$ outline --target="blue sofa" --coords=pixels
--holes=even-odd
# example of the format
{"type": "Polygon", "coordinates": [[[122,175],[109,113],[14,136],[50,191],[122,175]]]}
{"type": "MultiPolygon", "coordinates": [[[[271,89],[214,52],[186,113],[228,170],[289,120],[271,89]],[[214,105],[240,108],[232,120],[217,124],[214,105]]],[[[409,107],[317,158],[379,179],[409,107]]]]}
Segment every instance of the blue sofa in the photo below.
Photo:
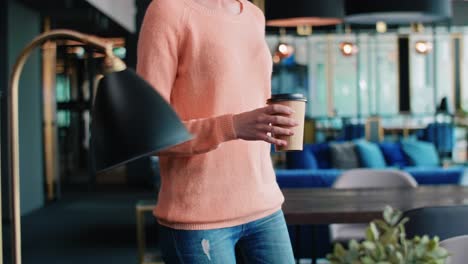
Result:
{"type": "MultiPolygon", "coordinates": [[[[405,142],[385,142],[377,144],[361,140],[355,140],[353,143],[359,165],[355,167],[376,168],[374,169],[396,168],[407,172],[414,177],[417,182],[421,185],[444,184],[459,184],[462,179],[464,171],[464,167],[453,167],[445,168],[441,167],[435,149],[431,143],[412,140],[405,142]]],[[[303,152],[292,152],[287,154],[287,169],[276,170],[277,182],[281,188],[296,188],[331,187],[338,176],[342,174],[345,169],[334,167],[333,160],[333,151],[330,144],[343,144],[341,143],[320,143],[318,144],[305,144],[303,152]]]]}

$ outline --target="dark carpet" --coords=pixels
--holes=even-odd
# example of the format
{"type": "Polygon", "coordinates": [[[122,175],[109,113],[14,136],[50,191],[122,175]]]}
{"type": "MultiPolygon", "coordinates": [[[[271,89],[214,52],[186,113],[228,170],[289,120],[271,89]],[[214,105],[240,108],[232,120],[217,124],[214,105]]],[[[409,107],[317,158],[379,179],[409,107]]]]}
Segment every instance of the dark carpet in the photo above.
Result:
{"type": "MultiPolygon", "coordinates": [[[[135,216],[135,204],[140,200],[151,200],[155,198],[155,194],[150,192],[122,191],[115,192],[90,193],[76,193],[67,195],[58,201],[50,204],[22,218],[22,240],[23,264],[40,264],[44,263],[53,264],[122,264],[137,263],[136,223],[135,216]]],[[[157,246],[157,228],[154,218],[149,214],[146,219],[146,232],[148,245],[153,248],[149,250],[154,252],[157,246]]],[[[3,244],[8,248],[10,244],[7,237],[3,244]]],[[[8,226],[4,226],[5,234],[8,238],[8,226]]],[[[11,263],[9,258],[5,255],[5,263],[11,263]]]]}

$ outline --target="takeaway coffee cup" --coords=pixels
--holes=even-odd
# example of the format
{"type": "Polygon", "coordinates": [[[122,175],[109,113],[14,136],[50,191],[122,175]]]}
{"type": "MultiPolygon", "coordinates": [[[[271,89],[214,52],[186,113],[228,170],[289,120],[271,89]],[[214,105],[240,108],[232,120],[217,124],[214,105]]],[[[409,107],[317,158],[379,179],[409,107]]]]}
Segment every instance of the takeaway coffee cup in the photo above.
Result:
{"type": "Polygon", "coordinates": [[[275,104],[279,104],[287,106],[293,109],[294,113],[289,116],[299,123],[299,125],[290,129],[294,130],[294,135],[290,136],[277,136],[277,138],[287,141],[287,146],[275,146],[275,151],[279,152],[284,151],[302,151],[303,149],[304,124],[306,103],[307,101],[303,94],[276,94],[266,101],[270,105],[275,104]]]}

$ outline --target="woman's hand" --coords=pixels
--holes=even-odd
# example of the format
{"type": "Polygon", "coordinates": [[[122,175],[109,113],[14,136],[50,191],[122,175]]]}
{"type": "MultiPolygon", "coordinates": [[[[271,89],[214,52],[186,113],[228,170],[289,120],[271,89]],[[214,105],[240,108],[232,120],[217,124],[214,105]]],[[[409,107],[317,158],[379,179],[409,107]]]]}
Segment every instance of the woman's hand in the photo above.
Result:
{"type": "Polygon", "coordinates": [[[294,119],[287,117],[293,113],[292,109],[286,106],[277,104],[273,104],[268,106],[251,111],[238,114],[233,117],[235,130],[238,138],[246,140],[261,140],[280,146],[287,146],[287,141],[273,137],[284,136],[289,136],[295,133],[289,128],[297,126],[298,124],[294,119]]]}

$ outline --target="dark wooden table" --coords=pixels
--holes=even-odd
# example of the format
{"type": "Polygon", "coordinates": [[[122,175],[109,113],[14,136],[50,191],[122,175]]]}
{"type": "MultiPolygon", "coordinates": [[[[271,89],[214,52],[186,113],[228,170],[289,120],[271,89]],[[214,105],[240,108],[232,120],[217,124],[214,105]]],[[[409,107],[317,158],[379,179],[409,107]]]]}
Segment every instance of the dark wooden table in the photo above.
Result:
{"type": "MultiPolygon", "coordinates": [[[[340,223],[367,223],[375,219],[382,218],[383,209],[388,205],[400,210],[405,211],[411,209],[432,206],[468,205],[468,187],[452,185],[439,185],[437,186],[423,186],[416,188],[397,188],[375,189],[334,189],[330,188],[282,189],[285,199],[283,210],[288,225],[295,225],[296,240],[295,255],[298,256],[296,251],[299,247],[299,241],[300,225],[310,225],[340,223]]],[[[313,263],[316,263],[316,253],[313,244],[311,250],[313,263]]],[[[313,232],[312,237],[316,238],[316,226],[313,226],[313,232]]]]}
{"type": "Polygon", "coordinates": [[[293,225],[344,223],[367,223],[374,219],[381,218],[384,207],[388,205],[403,211],[411,209],[432,206],[463,205],[468,205],[468,187],[455,185],[441,185],[437,186],[422,186],[415,188],[357,189],[307,188],[309,189],[283,189],[285,200],[283,209],[287,223],[293,225]]]}
{"type": "MultiPolygon", "coordinates": [[[[431,206],[454,205],[468,205],[468,187],[451,185],[439,185],[437,186],[424,186],[413,189],[409,188],[365,189],[334,189],[330,188],[286,189],[282,189],[285,199],[283,210],[286,220],[289,225],[297,225],[296,232],[299,233],[299,225],[310,225],[340,223],[367,223],[377,218],[381,218],[383,210],[387,204],[395,208],[405,211],[410,209],[431,206]]],[[[151,212],[157,202],[154,201],[141,201],[136,205],[137,225],[137,233],[140,263],[154,263],[156,262],[146,261],[144,230],[144,213],[151,212]]],[[[315,261],[315,252],[312,248],[313,260],[315,261]]]]}

